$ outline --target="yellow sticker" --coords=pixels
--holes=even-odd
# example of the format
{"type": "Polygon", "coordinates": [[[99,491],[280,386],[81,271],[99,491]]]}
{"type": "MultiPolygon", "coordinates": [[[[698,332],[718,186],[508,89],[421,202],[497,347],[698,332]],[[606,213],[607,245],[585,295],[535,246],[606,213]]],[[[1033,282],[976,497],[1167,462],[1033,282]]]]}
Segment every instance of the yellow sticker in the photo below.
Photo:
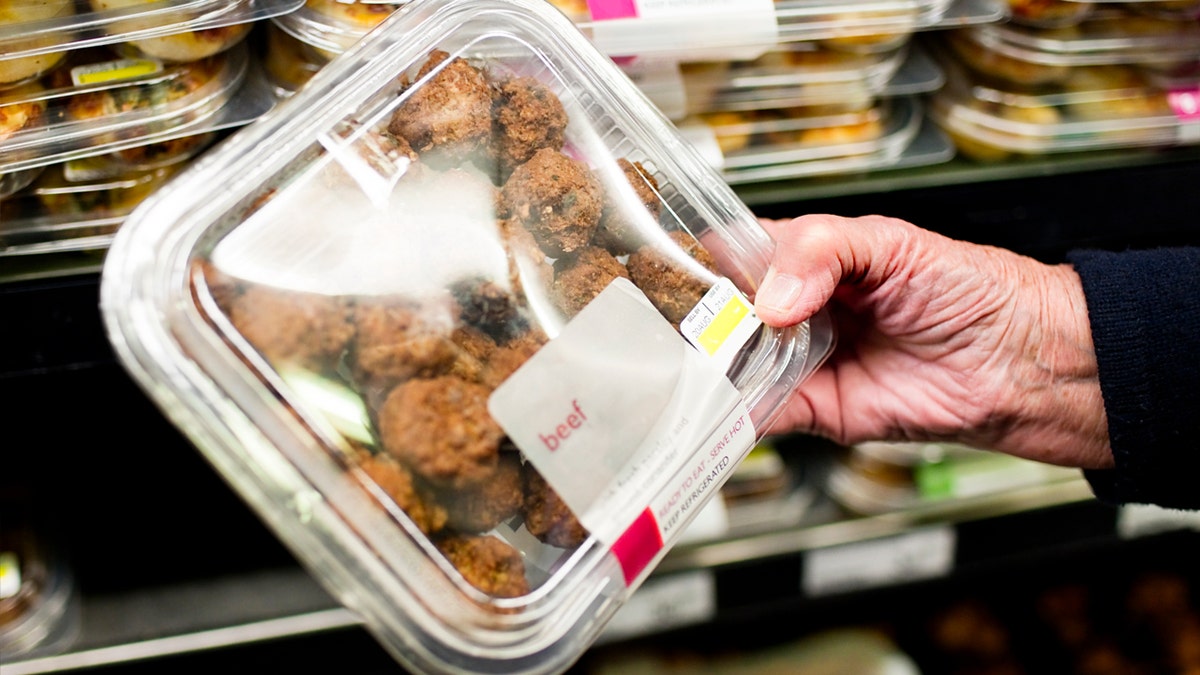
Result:
{"type": "Polygon", "coordinates": [[[680,331],[691,344],[714,361],[727,366],[746,343],[758,330],[761,324],[751,304],[729,279],[723,277],[718,279],[701,300],[680,323],[680,331]]]}
{"type": "Polygon", "coordinates": [[[732,296],[718,312],[697,339],[698,344],[710,355],[715,354],[720,347],[738,326],[744,317],[749,314],[749,309],[739,296],[732,296]]]}
{"type": "Polygon", "coordinates": [[[160,72],[163,68],[162,62],[154,59],[123,59],[114,61],[78,66],[71,70],[72,80],[76,86],[114,82],[135,79],[160,72]]]}

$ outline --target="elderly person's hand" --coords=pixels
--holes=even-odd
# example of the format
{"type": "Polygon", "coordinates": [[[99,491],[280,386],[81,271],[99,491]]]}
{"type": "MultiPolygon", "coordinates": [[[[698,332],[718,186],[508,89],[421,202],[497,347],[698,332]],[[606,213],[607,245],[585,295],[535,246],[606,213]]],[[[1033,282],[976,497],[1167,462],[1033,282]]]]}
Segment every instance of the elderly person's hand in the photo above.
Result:
{"type": "Polygon", "coordinates": [[[896,219],[880,217],[846,218],[829,215],[808,215],[789,221],[761,221],[778,244],[771,266],[755,299],[757,313],[768,325],[785,326],[803,321],[827,305],[838,330],[838,344],[827,362],[794,394],[775,430],[813,433],[846,444],[870,440],[952,440],[1046,462],[1085,468],[1108,468],[1113,462],[1081,281],[1069,265],[1053,266],[1001,249],[953,240],[896,219]]]}

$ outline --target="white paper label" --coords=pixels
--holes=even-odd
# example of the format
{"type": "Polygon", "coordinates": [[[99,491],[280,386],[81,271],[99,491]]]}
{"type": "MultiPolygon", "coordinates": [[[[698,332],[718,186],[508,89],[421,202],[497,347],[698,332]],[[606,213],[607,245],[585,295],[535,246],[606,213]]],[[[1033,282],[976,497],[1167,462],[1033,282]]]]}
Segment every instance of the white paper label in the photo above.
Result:
{"type": "Polygon", "coordinates": [[[668,51],[687,61],[716,60],[724,59],[745,60],[756,58],[778,42],[778,29],[774,0],[588,0],[592,20],[592,41],[605,53],[622,56],[668,51]]]}
{"type": "Polygon", "coordinates": [[[715,616],[717,607],[715,576],[711,570],[696,571],[652,578],[637,590],[612,618],[601,636],[600,640],[616,640],[659,632],[679,627],[707,622],[715,616]]]}
{"type": "Polygon", "coordinates": [[[560,333],[495,390],[489,400],[489,412],[592,534],[610,547],[623,566],[628,584],[635,582],[658,553],[678,539],[680,531],[755,443],[755,433],[740,394],[713,360],[692,349],[631,282],[618,278],[562,328],[560,333]]]}
{"type": "Polygon", "coordinates": [[[804,591],[810,597],[944,576],[952,569],[955,545],[955,532],[950,525],[914,530],[898,535],[811,551],[806,555],[802,586],[804,591]]]}

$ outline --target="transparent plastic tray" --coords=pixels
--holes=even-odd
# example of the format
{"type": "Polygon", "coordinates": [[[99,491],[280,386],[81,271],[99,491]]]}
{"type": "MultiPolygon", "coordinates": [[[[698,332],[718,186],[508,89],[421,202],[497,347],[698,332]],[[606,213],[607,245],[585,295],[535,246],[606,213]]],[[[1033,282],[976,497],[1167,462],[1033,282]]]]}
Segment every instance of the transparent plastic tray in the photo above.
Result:
{"type": "Polygon", "coordinates": [[[1018,82],[1029,82],[1029,76],[1048,81],[1062,74],[1064,69],[1074,66],[1139,63],[1166,69],[1186,68],[1200,60],[1200,23],[1153,18],[1115,9],[1095,12],[1081,24],[1061,29],[1040,29],[1010,24],[989,24],[954,31],[952,43],[961,57],[982,71],[992,70],[997,75],[1018,82]]]}
{"type": "Polygon", "coordinates": [[[724,155],[722,173],[727,183],[734,185],[811,176],[860,172],[873,169],[930,164],[945,161],[953,156],[952,148],[936,133],[926,133],[921,143],[915,143],[922,134],[923,122],[922,105],[915,96],[882,100],[868,110],[856,113],[792,119],[760,126],[754,136],[766,141],[724,155]]]}
{"type": "Polygon", "coordinates": [[[796,43],[768,53],[764,58],[749,62],[682,64],[682,74],[688,109],[693,114],[721,111],[739,111],[817,105],[837,102],[866,105],[876,98],[930,92],[941,86],[942,76],[939,68],[919,46],[904,45],[889,53],[869,55],[855,54],[822,48],[811,43],[796,43]]]}
{"type": "Polygon", "coordinates": [[[1011,20],[1016,24],[1038,28],[1062,28],[1076,25],[1092,14],[1096,3],[1077,0],[1007,0],[1009,7],[1011,20]]]}
{"type": "Polygon", "coordinates": [[[1193,81],[1189,87],[1171,90],[1155,85],[1154,79],[1138,68],[1118,65],[1076,67],[1063,85],[1029,90],[997,87],[977,81],[967,71],[946,63],[947,85],[932,98],[929,116],[949,134],[963,155],[980,160],[997,160],[1016,155],[1036,155],[1059,152],[1122,147],[1157,147],[1200,143],[1200,115],[1196,114],[1200,93],[1200,80],[1193,81]]]}
{"type": "Polygon", "coordinates": [[[777,417],[787,396],[828,354],[833,334],[822,320],[780,331],[764,327],[749,311],[749,299],[770,261],[771,242],[750,210],[608,58],[595,49],[563,14],[541,0],[415,0],[362,38],[269,114],[232,135],[142,203],[116,233],[101,275],[101,308],[114,349],[136,380],[334,595],[354,611],[395,658],[418,672],[562,672],[582,653],[777,417]]]}
{"type": "MultiPolygon", "coordinates": [[[[71,251],[103,251],[129,213],[180,168],[186,159],[151,169],[129,169],[123,160],[112,156],[96,156],[45,167],[33,183],[0,202],[0,257],[50,254],[71,251]]],[[[199,138],[191,145],[199,152],[211,138],[199,138]]]]}
{"type": "Polygon", "coordinates": [[[20,60],[22,70],[34,62],[33,57],[42,56],[42,61],[59,59],[66,51],[116,43],[133,43],[158,58],[193,59],[200,52],[217,53],[244,38],[244,28],[230,28],[295,10],[304,0],[78,0],[1,0],[0,5],[0,76],[4,73],[5,65],[20,60]]]}
{"type": "Polygon", "coordinates": [[[72,53],[72,61],[80,64],[74,76],[67,66],[43,78],[36,90],[0,92],[0,105],[31,105],[43,113],[39,123],[26,126],[0,142],[0,174],[96,155],[138,148],[242,125],[265,113],[275,102],[261,69],[249,56],[248,45],[244,44],[210,58],[187,64],[171,64],[145,58],[125,59],[101,47],[99,51],[83,50],[72,53]]]}

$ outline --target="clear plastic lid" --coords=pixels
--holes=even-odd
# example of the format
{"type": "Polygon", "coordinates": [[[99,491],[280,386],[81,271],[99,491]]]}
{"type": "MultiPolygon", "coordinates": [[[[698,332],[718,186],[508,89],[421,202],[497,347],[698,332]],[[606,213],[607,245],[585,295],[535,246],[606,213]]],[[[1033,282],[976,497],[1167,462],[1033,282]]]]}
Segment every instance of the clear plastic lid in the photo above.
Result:
{"type": "MultiPolygon", "coordinates": [[[[131,170],[124,159],[114,156],[96,156],[40,168],[40,175],[31,184],[0,202],[0,257],[57,253],[69,251],[102,251],[108,246],[114,234],[130,212],[180,168],[185,158],[153,168],[131,170]]],[[[188,142],[192,152],[197,152],[213,139],[206,134],[188,142]]]]}
{"type": "Polygon", "coordinates": [[[275,101],[260,69],[250,61],[248,46],[244,44],[211,57],[190,63],[171,63],[143,57],[125,58],[106,48],[74,50],[63,66],[33,83],[0,93],[0,108],[28,110],[24,124],[11,130],[0,144],[0,172],[9,172],[101,154],[120,152],[132,162],[142,162],[135,156],[147,149],[160,153],[154,160],[169,159],[161,155],[171,144],[182,145],[201,134],[244,124],[268,111],[275,101]]]}
{"type": "Polygon", "coordinates": [[[1033,154],[1120,147],[1146,147],[1184,145],[1200,142],[1200,80],[1194,80],[1187,86],[1168,90],[1155,83],[1155,79],[1139,68],[1119,65],[1083,66],[1072,69],[1061,85],[1035,88],[1001,87],[978,80],[970,72],[946,61],[947,85],[933,97],[929,115],[949,133],[963,155],[982,160],[999,160],[1014,154],[1033,154]]]}
{"type": "Polygon", "coordinates": [[[251,22],[295,10],[304,0],[78,0],[0,0],[0,87],[7,81],[6,68],[28,70],[35,61],[34,57],[57,59],[66,51],[116,43],[130,43],[156,58],[183,61],[209,56],[232,46],[244,37],[251,22]]]}
{"type": "MultiPolygon", "coordinates": [[[[921,104],[913,96],[875,100],[869,107],[850,109],[826,106],[730,113],[714,113],[700,117],[721,150],[720,167],[727,183],[736,184],[853,172],[890,167],[898,163],[922,130],[921,104]]],[[[913,159],[907,166],[948,160],[952,155],[948,146],[931,137],[919,150],[924,160],[913,159]]]]}
{"type": "Polygon", "coordinates": [[[964,59],[977,60],[972,54],[988,51],[995,58],[1053,68],[1060,68],[1073,66],[1141,63],[1169,67],[1192,64],[1200,60],[1200,23],[1155,18],[1113,8],[1094,12],[1085,20],[1076,25],[1057,29],[1041,29],[1011,24],[989,24],[956,31],[955,43],[964,59]]]}
{"type": "Polygon", "coordinates": [[[1010,19],[1017,24],[1038,28],[1061,28],[1078,24],[1090,15],[1095,7],[1095,3],[1076,0],[1006,0],[1010,10],[1010,19]]]}
{"type": "Polygon", "coordinates": [[[559,672],[579,656],[776,419],[787,396],[823,359],[833,344],[829,324],[819,321],[784,330],[766,329],[753,314],[750,297],[768,266],[773,245],[750,210],[612,62],[592,46],[569,19],[542,0],[416,0],[393,14],[257,122],[235,133],[148,198],[119,229],[104,263],[100,301],[110,340],[132,375],[336,597],[353,609],[396,658],[417,671],[559,672]]]}

